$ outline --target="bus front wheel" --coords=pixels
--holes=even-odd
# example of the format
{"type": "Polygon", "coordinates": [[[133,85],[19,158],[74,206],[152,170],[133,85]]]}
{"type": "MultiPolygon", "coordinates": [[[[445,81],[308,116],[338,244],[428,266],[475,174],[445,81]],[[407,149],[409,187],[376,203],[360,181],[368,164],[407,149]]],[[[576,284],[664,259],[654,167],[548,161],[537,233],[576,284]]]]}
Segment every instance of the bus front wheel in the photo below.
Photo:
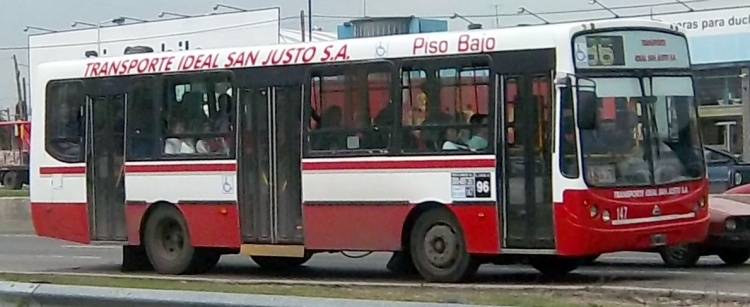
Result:
{"type": "Polygon", "coordinates": [[[463,233],[457,220],[451,212],[444,208],[428,210],[417,219],[410,235],[410,252],[416,269],[424,279],[430,282],[458,282],[466,280],[477,272],[480,262],[468,253],[463,233]]]}
{"type": "Polygon", "coordinates": [[[150,214],[146,222],[144,234],[144,244],[149,260],[157,272],[161,274],[200,274],[212,269],[219,261],[221,254],[213,250],[197,248],[192,246],[186,221],[180,211],[173,206],[163,205],[150,214]]]}
{"type": "Polygon", "coordinates": [[[701,256],[701,251],[697,245],[693,244],[679,244],[660,248],[659,253],[666,266],[672,268],[685,268],[694,266],[698,261],[701,256]]]}

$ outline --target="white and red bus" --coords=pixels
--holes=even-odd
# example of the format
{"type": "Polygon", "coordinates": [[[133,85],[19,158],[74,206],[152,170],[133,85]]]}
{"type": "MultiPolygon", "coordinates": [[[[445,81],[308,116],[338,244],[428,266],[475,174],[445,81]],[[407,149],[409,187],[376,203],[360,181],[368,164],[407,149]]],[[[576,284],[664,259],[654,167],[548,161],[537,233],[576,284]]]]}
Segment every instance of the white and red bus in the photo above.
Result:
{"type": "Polygon", "coordinates": [[[454,282],[468,278],[483,263],[528,262],[544,274],[564,274],[574,269],[588,256],[627,250],[653,250],[674,244],[701,241],[707,234],[707,185],[686,37],[673,26],[651,20],[623,20],[393,36],[305,44],[141,54],[38,65],[33,83],[32,184],[31,197],[34,223],[38,235],[88,244],[122,244],[125,269],[151,269],[164,274],[200,273],[212,268],[223,254],[247,254],[262,267],[278,269],[302,265],[315,253],[355,251],[394,252],[388,268],[402,272],[416,272],[429,281],[454,282]]]}

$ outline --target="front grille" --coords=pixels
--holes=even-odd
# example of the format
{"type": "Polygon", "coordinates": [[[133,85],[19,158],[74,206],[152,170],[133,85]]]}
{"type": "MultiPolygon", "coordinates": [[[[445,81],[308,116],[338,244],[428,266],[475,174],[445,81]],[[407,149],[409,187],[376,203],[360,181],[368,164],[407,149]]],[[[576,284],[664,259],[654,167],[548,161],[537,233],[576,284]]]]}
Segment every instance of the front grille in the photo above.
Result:
{"type": "Polygon", "coordinates": [[[746,231],[750,230],[750,216],[736,216],[730,218],[736,221],[736,222],[737,228],[736,226],[736,231],[746,231]]]}

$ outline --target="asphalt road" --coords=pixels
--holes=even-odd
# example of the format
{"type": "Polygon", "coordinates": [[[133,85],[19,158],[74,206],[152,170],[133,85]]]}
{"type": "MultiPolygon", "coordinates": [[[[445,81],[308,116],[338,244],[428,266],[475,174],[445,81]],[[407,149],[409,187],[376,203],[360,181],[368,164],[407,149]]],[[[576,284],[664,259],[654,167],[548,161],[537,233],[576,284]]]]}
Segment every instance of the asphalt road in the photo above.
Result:
{"type": "MultiPolygon", "coordinates": [[[[626,286],[745,293],[750,282],[750,263],[742,267],[728,268],[716,257],[703,257],[696,268],[686,269],[666,269],[658,255],[646,253],[618,253],[603,256],[596,264],[580,268],[563,280],[555,281],[543,280],[536,271],[526,266],[500,266],[486,265],[481,268],[473,282],[484,284],[557,284],[626,286]]],[[[0,235],[0,271],[27,272],[58,271],[96,273],[119,273],[121,254],[119,247],[77,245],[66,242],[30,236],[0,235]]],[[[271,276],[258,270],[257,266],[247,257],[233,255],[222,258],[219,266],[204,277],[227,279],[280,278],[325,280],[392,281],[409,281],[392,276],[385,268],[390,254],[375,254],[359,259],[351,259],[338,254],[321,254],[313,257],[305,267],[287,276],[271,276]]]]}

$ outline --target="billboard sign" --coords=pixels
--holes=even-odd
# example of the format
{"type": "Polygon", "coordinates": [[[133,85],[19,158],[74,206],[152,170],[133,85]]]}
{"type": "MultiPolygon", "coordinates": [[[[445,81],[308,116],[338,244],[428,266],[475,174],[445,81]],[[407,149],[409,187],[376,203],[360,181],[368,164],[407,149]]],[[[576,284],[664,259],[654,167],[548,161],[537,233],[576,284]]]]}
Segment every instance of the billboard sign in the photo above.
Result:
{"type": "Polygon", "coordinates": [[[677,25],[687,34],[690,47],[690,56],[693,64],[717,64],[737,62],[750,62],[750,54],[747,50],[747,46],[750,46],[750,7],[739,8],[707,10],[685,13],[653,16],[655,19],[677,25]]]}
{"type": "Polygon", "coordinates": [[[695,12],[654,16],[655,19],[674,24],[678,26],[690,36],[719,35],[737,33],[746,33],[750,32],[750,7],[748,8],[722,9],[718,10],[706,10],[695,12]]]}

